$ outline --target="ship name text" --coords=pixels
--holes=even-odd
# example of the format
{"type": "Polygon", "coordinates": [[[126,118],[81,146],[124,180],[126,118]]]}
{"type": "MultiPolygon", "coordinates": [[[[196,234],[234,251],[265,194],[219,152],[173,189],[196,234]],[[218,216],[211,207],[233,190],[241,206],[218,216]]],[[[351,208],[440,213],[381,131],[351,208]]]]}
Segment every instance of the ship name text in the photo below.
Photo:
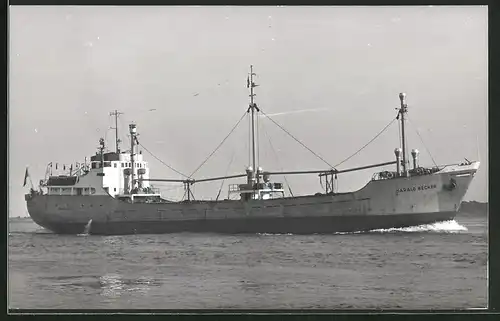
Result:
{"type": "Polygon", "coordinates": [[[430,189],[434,189],[438,186],[435,184],[432,184],[428,185],[424,185],[409,187],[400,188],[396,190],[396,194],[402,193],[405,192],[409,192],[422,191],[430,189]]]}

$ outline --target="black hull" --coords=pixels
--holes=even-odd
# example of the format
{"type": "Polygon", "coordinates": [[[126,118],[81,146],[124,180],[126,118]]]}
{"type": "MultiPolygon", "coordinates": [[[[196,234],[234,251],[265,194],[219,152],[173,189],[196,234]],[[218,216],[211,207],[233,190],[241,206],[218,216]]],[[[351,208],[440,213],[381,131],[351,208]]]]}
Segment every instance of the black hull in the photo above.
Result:
{"type": "MultiPolygon", "coordinates": [[[[106,223],[98,222],[92,222],[88,234],[99,235],[157,234],[188,232],[200,233],[245,234],[267,233],[274,234],[329,234],[339,232],[346,232],[367,231],[377,229],[399,228],[427,224],[454,219],[456,212],[439,212],[431,213],[384,215],[340,216],[318,217],[288,218],[256,218],[234,219],[206,220],[164,221],[148,221],[110,222],[106,223]]],[[[82,234],[85,230],[85,224],[58,223],[51,223],[44,226],[46,228],[58,234],[82,234]]]]}

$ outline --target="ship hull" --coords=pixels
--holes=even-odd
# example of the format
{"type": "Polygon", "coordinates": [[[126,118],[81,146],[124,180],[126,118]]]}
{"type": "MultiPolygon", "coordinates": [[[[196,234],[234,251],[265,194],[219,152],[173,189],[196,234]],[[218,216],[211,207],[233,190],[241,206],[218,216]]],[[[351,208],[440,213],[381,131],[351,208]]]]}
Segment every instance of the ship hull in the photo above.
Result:
{"type": "MultiPolygon", "coordinates": [[[[133,221],[108,223],[92,222],[88,233],[96,235],[158,234],[187,232],[196,233],[245,234],[267,233],[272,234],[325,234],[374,230],[378,229],[397,228],[427,224],[454,219],[456,212],[438,212],[436,213],[413,213],[377,216],[341,216],[319,217],[275,218],[256,218],[234,219],[175,221],[133,221]]],[[[48,229],[59,234],[81,234],[86,229],[87,223],[70,223],[54,222],[47,225],[48,229]]]]}
{"type": "Polygon", "coordinates": [[[340,232],[351,232],[412,226],[450,220],[454,218],[479,164],[474,163],[469,165],[450,166],[435,174],[412,177],[403,177],[386,180],[372,180],[361,189],[351,193],[312,195],[268,200],[232,201],[197,201],[156,204],[128,203],[116,199],[108,195],[88,196],[75,196],[28,194],[26,198],[29,214],[37,224],[56,233],[65,234],[80,234],[86,231],[90,234],[111,235],[136,234],[153,234],[187,232],[220,233],[267,233],[320,234],[340,232]]]}

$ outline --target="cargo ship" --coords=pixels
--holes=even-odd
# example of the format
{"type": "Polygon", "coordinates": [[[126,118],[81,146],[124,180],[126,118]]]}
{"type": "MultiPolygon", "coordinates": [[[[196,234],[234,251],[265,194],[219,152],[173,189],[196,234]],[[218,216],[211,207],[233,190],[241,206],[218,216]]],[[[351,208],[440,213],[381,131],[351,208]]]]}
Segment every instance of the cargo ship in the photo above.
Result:
{"type": "MultiPolygon", "coordinates": [[[[479,161],[465,161],[448,165],[420,166],[418,150],[414,149],[408,154],[405,131],[405,118],[408,111],[405,93],[399,93],[400,104],[397,109],[397,117],[393,119],[400,128],[399,146],[394,149],[392,161],[353,168],[340,169],[330,165],[326,169],[295,171],[264,171],[257,163],[256,117],[263,115],[271,119],[255,103],[255,74],[251,65],[247,81],[250,94],[250,102],[243,116],[249,118],[250,127],[249,134],[251,158],[245,172],[232,175],[204,178],[194,178],[190,175],[180,179],[151,178],[149,165],[140,149],[136,123],[129,124],[130,146],[128,151],[120,151],[118,133],[116,133],[116,151],[107,153],[103,137],[95,155],[66,175],[52,175],[53,162],[47,165],[46,175],[37,188],[32,185],[25,198],[29,215],[40,226],[58,234],[80,234],[85,233],[99,235],[149,234],[188,232],[201,233],[269,233],[318,234],[362,231],[413,226],[454,219],[472,180],[480,165],[479,161]],[[287,195],[284,184],[273,179],[278,175],[318,175],[322,189],[306,195],[287,195]],[[336,183],[339,175],[349,172],[375,169],[390,166],[390,170],[374,171],[372,177],[361,189],[350,192],[338,192],[336,183]],[[240,180],[235,184],[229,184],[226,197],[219,200],[219,194],[215,200],[195,199],[192,189],[194,184],[222,180],[240,180]],[[150,182],[162,182],[183,183],[185,191],[185,199],[177,201],[167,200],[150,182]]],[[[27,168],[25,178],[25,186],[28,173],[27,168]]]]}

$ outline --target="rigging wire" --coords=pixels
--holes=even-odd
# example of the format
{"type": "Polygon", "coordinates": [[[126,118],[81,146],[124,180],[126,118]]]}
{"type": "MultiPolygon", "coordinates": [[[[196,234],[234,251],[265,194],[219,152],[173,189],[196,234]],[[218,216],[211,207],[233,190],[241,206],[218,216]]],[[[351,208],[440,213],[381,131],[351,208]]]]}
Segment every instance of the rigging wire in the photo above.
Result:
{"type": "MultiPolygon", "coordinates": [[[[175,187],[165,188],[158,188],[165,192],[174,191],[172,190],[177,190],[183,187],[184,186],[173,186],[175,187]]],[[[160,186],[162,186],[161,184],[160,186]]]]}
{"type": "Polygon", "coordinates": [[[238,121],[234,126],[229,133],[221,142],[212,152],[191,174],[188,178],[192,178],[193,175],[209,160],[222,145],[233,132],[247,114],[247,111],[245,111],[241,118],[238,121]]]}
{"type": "Polygon", "coordinates": [[[171,166],[167,164],[160,159],[151,152],[141,143],[137,145],[139,145],[152,156],[164,165],[173,171],[179,174],[184,177],[188,178],[188,176],[182,173],[171,166]]]}
{"type": "Polygon", "coordinates": [[[184,193],[182,198],[181,201],[184,201],[186,196],[187,190],[185,186],[184,187],[184,193]]]}
{"type": "Polygon", "coordinates": [[[111,120],[111,116],[109,115],[108,114],[106,130],[104,132],[104,139],[106,151],[108,151],[108,133],[111,129],[111,125],[110,127],[109,124],[111,120]]]}
{"type": "Polygon", "coordinates": [[[319,159],[321,160],[331,168],[335,168],[335,166],[333,166],[325,160],[320,156],[313,151],[296,138],[284,128],[270,117],[262,111],[262,108],[260,108],[261,113],[270,120],[287,134],[291,137],[302,146],[305,148],[309,151],[319,159]]]}
{"type": "Polygon", "coordinates": [[[408,117],[406,118],[411,125],[414,130],[415,130],[423,145],[427,152],[431,158],[431,159],[436,167],[437,167],[437,163],[435,161],[433,157],[423,140],[416,126],[414,126],[411,122],[408,117]]]}
{"type": "Polygon", "coordinates": [[[195,189],[195,185],[192,185],[192,187],[190,187],[189,192],[190,192],[193,199],[194,201],[195,199],[195,195],[194,197],[195,189]]]}
{"type": "MultiPolygon", "coordinates": [[[[128,135],[126,134],[126,130],[127,126],[124,123],[124,121],[121,116],[118,116],[118,118],[120,121],[120,122],[125,130],[120,132],[122,138],[125,137],[125,139],[121,141],[123,142],[127,142],[128,144],[125,146],[130,146],[130,135],[128,135]]],[[[123,149],[126,151],[129,149],[123,149]]]]}
{"type": "MultiPolygon", "coordinates": [[[[269,134],[268,133],[266,128],[262,124],[263,132],[264,130],[264,134],[268,139],[269,143],[273,152],[279,167],[280,167],[280,170],[283,171],[283,168],[280,161],[276,151],[273,145],[269,134]]],[[[291,187],[286,177],[286,175],[283,175],[283,177],[288,188],[291,196],[293,197],[293,191],[292,193],[291,187]]],[[[321,176],[320,178],[320,183],[321,181],[321,176]]]]}
{"type": "Polygon", "coordinates": [[[108,116],[107,121],[108,123],[106,127],[102,131],[100,127],[93,129],[99,134],[97,135],[101,137],[99,138],[103,138],[105,143],[105,151],[107,152],[109,151],[108,144],[108,133],[111,129],[109,125],[110,119],[111,119],[109,115],[108,116]]]}
{"type": "MultiPolygon", "coordinates": [[[[231,165],[234,159],[235,152],[233,151],[230,161],[226,170],[225,176],[227,176],[228,173],[231,165]]],[[[220,186],[216,199],[216,201],[218,200],[222,190],[225,180],[226,179],[223,179],[220,186]]]]}
{"type": "Polygon", "coordinates": [[[397,118],[393,118],[390,123],[385,126],[379,133],[366,144],[358,150],[353,154],[342,161],[336,165],[335,166],[335,167],[339,166],[347,161],[356,155],[360,152],[366,147],[370,144],[384,132],[397,118]]]}
{"type": "Polygon", "coordinates": [[[189,183],[185,183],[184,186],[184,194],[182,200],[182,201],[185,200],[186,196],[187,196],[189,200],[190,196],[192,196],[193,200],[195,199],[194,194],[194,185],[192,186],[188,186],[189,183]]]}
{"type": "MultiPolygon", "coordinates": [[[[163,161],[146,148],[142,143],[138,143],[141,147],[153,157],[165,166],[171,170],[182,176],[186,178],[188,178],[188,176],[177,170],[163,161]]],[[[123,123],[124,120],[119,116],[120,121],[124,127],[125,129],[126,127],[123,123]]],[[[128,134],[127,137],[130,144],[130,137],[128,134]]]]}

